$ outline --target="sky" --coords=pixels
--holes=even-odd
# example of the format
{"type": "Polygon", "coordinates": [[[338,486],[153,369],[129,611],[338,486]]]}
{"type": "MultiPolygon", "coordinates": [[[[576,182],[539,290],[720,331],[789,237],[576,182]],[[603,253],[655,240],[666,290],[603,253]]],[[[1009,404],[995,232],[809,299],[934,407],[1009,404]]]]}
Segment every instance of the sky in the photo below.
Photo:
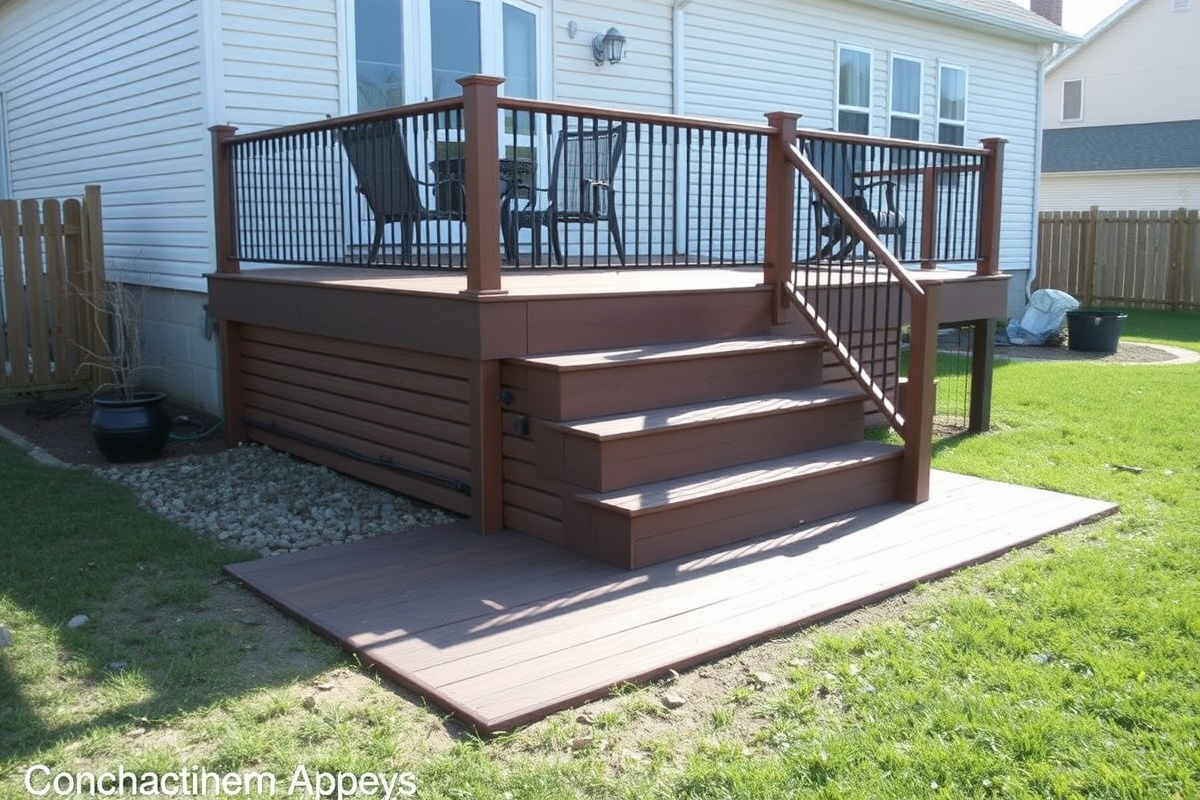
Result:
{"type": "MultiPolygon", "coordinates": [[[[1079,35],[1084,34],[1123,4],[1126,0],[1064,0],[1064,13],[1063,26],[1067,31],[1079,35]]],[[[1029,5],[1028,0],[1014,0],[1020,5],[1028,9],[1029,5]]]]}

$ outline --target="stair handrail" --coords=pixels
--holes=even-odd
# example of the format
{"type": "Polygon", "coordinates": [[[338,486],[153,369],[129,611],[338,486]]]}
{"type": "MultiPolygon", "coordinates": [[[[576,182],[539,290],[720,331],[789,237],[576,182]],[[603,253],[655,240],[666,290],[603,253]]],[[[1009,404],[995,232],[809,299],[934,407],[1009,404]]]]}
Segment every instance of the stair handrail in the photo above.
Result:
{"type": "MultiPolygon", "coordinates": [[[[783,143],[782,152],[788,163],[803,176],[821,199],[899,285],[911,306],[909,345],[908,389],[903,410],[889,398],[883,384],[869,372],[849,344],[822,316],[794,281],[783,278],[784,270],[776,272],[784,295],[824,340],[840,362],[863,389],[905,443],[901,480],[901,499],[915,503],[927,501],[932,450],[933,395],[936,361],[937,308],[941,284],[935,281],[917,282],[868,225],[827,181],[792,139],[783,143]]],[[[898,336],[893,344],[898,353],[901,343],[898,336]]]]}

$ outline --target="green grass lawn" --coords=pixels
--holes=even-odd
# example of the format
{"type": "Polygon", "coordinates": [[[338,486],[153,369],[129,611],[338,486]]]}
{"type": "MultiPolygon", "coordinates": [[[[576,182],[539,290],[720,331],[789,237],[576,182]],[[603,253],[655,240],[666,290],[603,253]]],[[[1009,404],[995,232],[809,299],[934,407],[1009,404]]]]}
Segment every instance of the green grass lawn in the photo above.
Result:
{"type": "MultiPolygon", "coordinates": [[[[32,763],[70,771],[112,769],[163,771],[186,767],[290,775],[298,764],[331,771],[412,771],[422,798],[638,798],[1198,798],[1200,785],[1200,364],[1171,366],[1049,362],[999,364],[996,370],[992,432],[939,443],[936,467],[1115,501],[1121,514],[910,593],[905,610],[869,624],[817,627],[741,656],[759,665],[769,652],[773,686],[711,681],[695,681],[688,707],[666,713],[651,686],[620,691],[582,723],[572,711],[490,742],[476,741],[411,696],[374,682],[336,650],[257,606],[219,576],[218,565],[247,555],[222,551],[138,509],[125,491],[85,474],[42,467],[0,442],[0,623],[13,631],[14,645],[0,652],[0,797],[25,797],[21,776],[32,763]],[[81,612],[94,620],[70,631],[66,621],[81,612]]],[[[1123,336],[1200,350],[1200,316],[1134,311],[1123,336]]]]}

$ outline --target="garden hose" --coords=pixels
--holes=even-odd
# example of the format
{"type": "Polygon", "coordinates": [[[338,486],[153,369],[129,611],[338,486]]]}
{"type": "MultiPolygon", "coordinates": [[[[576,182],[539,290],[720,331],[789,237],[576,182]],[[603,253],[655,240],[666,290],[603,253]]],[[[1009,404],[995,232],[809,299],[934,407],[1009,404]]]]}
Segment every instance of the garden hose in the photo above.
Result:
{"type": "MultiPolygon", "coordinates": [[[[225,422],[224,417],[217,419],[210,427],[198,433],[192,434],[180,434],[173,431],[169,434],[169,440],[176,442],[189,442],[202,440],[210,436],[220,428],[225,422]]],[[[177,417],[173,422],[173,426],[181,422],[194,425],[200,425],[197,421],[189,417],[177,417]]]]}

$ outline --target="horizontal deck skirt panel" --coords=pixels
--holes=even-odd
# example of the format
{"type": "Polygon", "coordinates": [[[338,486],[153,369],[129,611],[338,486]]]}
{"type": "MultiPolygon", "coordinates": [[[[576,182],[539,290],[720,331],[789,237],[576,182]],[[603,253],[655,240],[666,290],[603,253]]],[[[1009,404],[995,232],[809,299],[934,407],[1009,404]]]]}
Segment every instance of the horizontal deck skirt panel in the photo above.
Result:
{"type": "MultiPolygon", "coordinates": [[[[390,465],[382,464],[374,465],[347,455],[351,453],[377,461],[390,461],[398,467],[416,470],[469,486],[471,481],[470,466],[425,457],[397,448],[392,441],[394,436],[391,432],[379,439],[363,438],[369,431],[360,426],[325,427],[287,415],[274,406],[257,406],[246,404],[244,418],[250,428],[249,437],[258,441],[268,435],[277,440],[292,442],[318,452],[328,453],[330,457],[338,457],[338,450],[346,451],[344,458],[388,470],[390,465]]],[[[292,453],[291,446],[277,448],[292,453]]],[[[435,502],[418,493],[415,497],[435,502]]],[[[325,463],[321,458],[316,463],[325,463]]]]}
{"type": "Polygon", "coordinates": [[[324,406],[313,406],[295,402],[270,392],[261,393],[250,388],[248,380],[243,396],[247,409],[271,409],[280,418],[285,418],[327,429],[334,425],[337,432],[361,441],[368,446],[376,446],[426,459],[433,462],[460,468],[469,463],[469,445],[456,444],[423,436],[408,429],[367,420],[340,412],[336,405],[324,406]]]}
{"type": "Polygon", "coordinates": [[[286,365],[294,369],[316,374],[331,375],[358,382],[365,386],[380,385],[451,399],[459,399],[466,396],[467,381],[461,378],[444,376],[428,372],[405,369],[399,352],[396,359],[387,364],[377,364],[338,357],[337,355],[314,353],[251,341],[243,340],[242,357],[286,365]]]}
{"type": "MultiPolygon", "coordinates": [[[[469,420],[469,407],[465,398],[446,398],[377,385],[372,388],[376,402],[419,415],[466,425],[469,420]]],[[[363,390],[362,386],[348,379],[325,373],[306,373],[287,365],[250,358],[242,358],[242,368],[245,375],[255,375],[267,380],[305,386],[332,394],[351,396],[360,396],[363,390]]]]}
{"type": "Polygon", "coordinates": [[[337,471],[383,487],[436,505],[458,514],[471,514],[471,497],[451,489],[407,476],[397,471],[379,467],[280,435],[261,430],[254,430],[251,436],[253,440],[312,462],[327,466],[337,471]]]}
{"type": "Polygon", "coordinates": [[[270,379],[248,372],[243,376],[244,390],[258,392],[317,409],[323,409],[345,416],[371,422],[400,430],[415,432],[422,437],[464,447],[469,446],[469,428],[463,423],[406,411],[399,407],[383,402],[362,400],[345,395],[326,392],[303,385],[270,379]]]}
{"type": "Polygon", "coordinates": [[[1113,511],[1112,504],[936,472],[931,502],[917,506],[885,505],[630,573],[515,533],[477,538],[458,525],[444,532],[411,532],[229,567],[256,591],[358,654],[359,658],[486,732],[508,730],[559,709],[603,695],[621,682],[645,680],[728,653],[769,635],[804,625],[1113,511]],[[426,574],[426,561],[448,565],[466,562],[452,593],[429,596],[446,583],[445,573],[426,574]],[[571,567],[545,578],[549,554],[571,567]],[[370,592],[362,591],[355,577],[363,570],[373,575],[370,592]],[[308,594],[321,586],[320,612],[307,604],[308,594]]]}
{"type": "Polygon", "coordinates": [[[437,355],[432,353],[388,347],[317,335],[274,329],[253,325],[242,325],[242,341],[250,341],[327,355],[335,358],[366,362],[383,367],[401,365],[406,369],[466,380],[469,376],[468,361],[464,359],[437,355]]]}

